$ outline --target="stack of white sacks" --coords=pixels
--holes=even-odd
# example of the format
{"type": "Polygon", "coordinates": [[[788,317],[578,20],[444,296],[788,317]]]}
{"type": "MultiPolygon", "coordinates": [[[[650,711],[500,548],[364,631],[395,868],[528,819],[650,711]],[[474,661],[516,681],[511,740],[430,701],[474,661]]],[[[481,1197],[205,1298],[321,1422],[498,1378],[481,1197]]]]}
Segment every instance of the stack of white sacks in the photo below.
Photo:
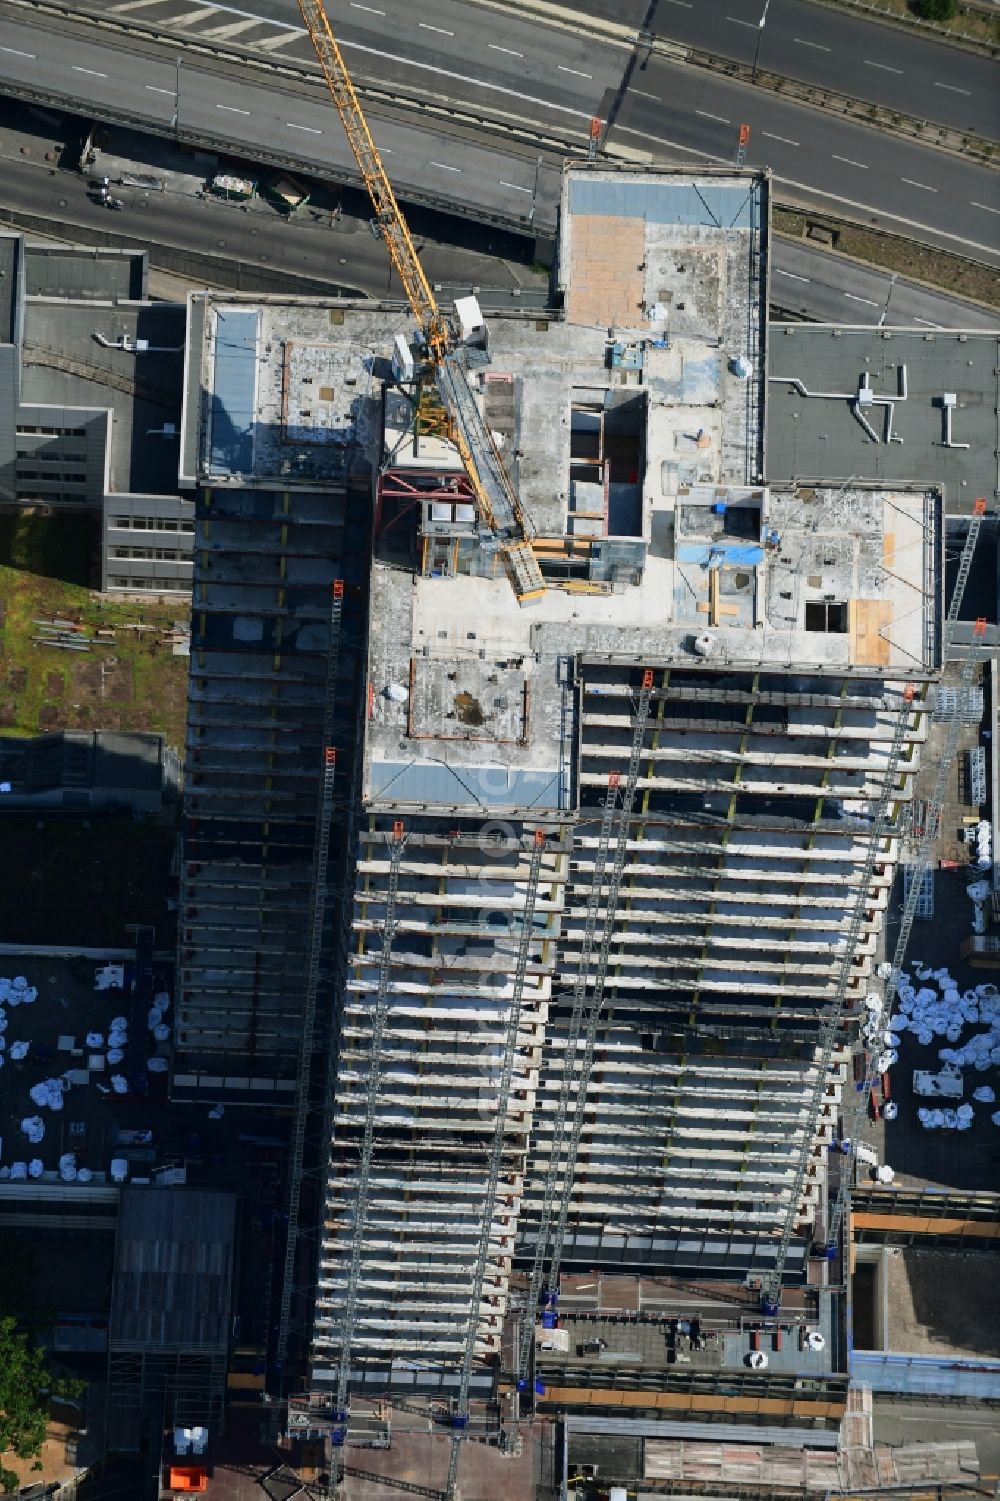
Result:
{"type": "MultiPolygon", "coordinates": [[[[958,1069],[973,1069],[982,1073],[1000,1065],[1000,993],[991,982],[961,991],[946,967],[933,970],[915,962],[912,976],[901,973],[896,997],[897,1010],[893,1013],[884,1040],[888,1049],[895,1053],[902,1031],[913,1031],[921,1046],[930,1046],[939,1036],[950,1045],[939,1049],[939,1060],[958,1069]],[[962,1043],[963,1034],[969,1026],[984,1027],[962,1043]]],[[[917,1117],[926,1129],[948,1128],[961,1131],[970,1129],[975,1113],[972,1104],[964,1103],[954,1109],[920,1107],[917,1117]]],[[[973,1099],[980,1103],[995,1103],[994,1088],[984,1084],[973,1091],[973,1099]]],[[[993,1124],[1000,1125],[1000,1110],[992,1115],[993,1124]]]]}
{"type": "MultiPolygon", "coordinates": [[[[7,1044],[5,1034],[9,1024],[5,1008],[15,1008],[22,1005],[29,1005],[37,1000],[37,988],[29,984],[24,976],[7,977],[0,975],[0,1068],[4,1065],[7,1044]]],[[[14,1043],[11,1052],[11,1057],[18,1058],[25,1056],[28,1044],[14,1043]]]]}
{"type": "MultiPolygon", "coordinates": [[[[149,1010],[147,1018],[148,1027],[156,1043],[163,1043],[169,1040],[171,1033],[170,1026],[162,1019],[170,1004],[170,996],[168,992],[158,992],[154,998],[154,1004],[149,1010]]],[[[158,1054],[148,1058],[147,1067],[150,1073],[166,1072],[168,1065],[166,1059],[158,1054]]]]}
{"type": "MultiPolygon", "coordinates": [[[[9,977],[0,976],[0,1068],[5,1060],[8,1019],[4,1008],[32,1004],[37,998],[37,988],[28,984],[24,976],[9,977]]],[[[38,1107],[56,1111],[64,1109],[64,1096],[70,1087],[70,1076],[66,1074],[42,1080],[30,1088],[31,1101],[38,1107]]],[[[106,1061],[114,1069],[123,1064],[128,1041],[128,1022],[126,1016],[116,1016],[110,1021],[106,1041],[106,1061]]],[[[147,1018],[148,1029],[156,1043],[169,1041],[171,1029],[164,1017],[170,1005],[170,994],[164,991],[156,994],[147,1018]]],[[[41,1159],[33,1158],[29,1165],[23,1162],[0,1167],[0,1179],[38,1177],[43,1170],[41,1159]]],[[[76,1169],[73,1154],[64,1154],[59,1163],[60,1176],[66,1181],[88,1182],[93,1175],[86,1168],[76,1169]]],[[[21,1131],[31,1145],[40,1143],[45,1135],[45,1122],[40,1114],[23,1119],[21,1131]]],[[[31,1041],[16,1041],[11,1044],[9,1054],[12,1059],[20,1060],[28,1056],[31,1041]]],[[[115,1094],[125,1095],[129,1087],[126,1077],[118,1072],[110,1076],[111,1089],[115,1094]]],[[[96,1030],[86,1033],[86,1046],[96,1051],[105,1045],[104,1035],[96,1030]]],[[[166,1058],[155,1055],[146,1060],[150,1072],[165,1072],[168,1066],[166,1058]]],[[[105,989],[112,981],[102,974],[105,984],[98,982],[96,989],[105,989]]]]}

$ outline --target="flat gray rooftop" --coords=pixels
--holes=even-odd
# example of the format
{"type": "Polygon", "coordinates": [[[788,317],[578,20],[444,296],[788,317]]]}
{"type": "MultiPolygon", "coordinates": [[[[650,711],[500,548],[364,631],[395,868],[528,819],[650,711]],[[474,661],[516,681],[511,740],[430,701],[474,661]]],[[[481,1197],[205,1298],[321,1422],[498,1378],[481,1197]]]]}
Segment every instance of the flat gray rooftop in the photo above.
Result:
{"type": "Polygon", "coordinates": [[[116,493],[177,494],[177,440],[146,435],[170,422],[180,426],[184,331],[184,308],[173,304],[89,303],[59,299],[30,299],[26,301],[21,400],[26,405],[51,405],[99,410],[114,410],[110,489],[116,493]],[[100,334],[112,345],[123,335],[149,341],[150,353],[140,354],[103,346],[96,335],[100,334]]]}
{"type": "Polygon", "coordinates": [[[773,323],[770,330],[766,468],[769,483],[845,480],[942,485],[945,489],[948,512],[968,511],[974,498],[985,495],[991,507],[1000,494],[998,411],[1000,404],[1000,334],[884,331],[773,323]],[[866,375],[876,396],[893,397],[892,442],[884,442],[884,408],[866,409],[879,441],[874,441],[852,411],[849,399],[866,375]],[[956,446],[944,446],[945,422],[942,398],[947,392],[957,397],[952,413],[952,441],[956,446]],[[900,399],[901,368],[905,367],[906,399],[900,399]]]}
{"type": "Polygon", "coordinates": [[[234,1262],[236,1195],[228,1192],[180,1187],[127,1186],[122,1188],[109,1335],[113,1350],[167,1351],[172,1350],[223,1352],[227,1348],[234,1262]]]}
{"type": "Polygon", "coordinates": [[[393,334],[410,325],[410,316],[396,305],[281,298],[243,298],[230,294],[197,293],[189,298],[189,345],[186,358],[183,474],[218,483],[264,483],[341,485],[363,455],[373,462],[379,433],[378,393],[372,377],[376,355],[391,353],[393,334]]]}
{"type": "Polygon", "coordinates": [[[27,243],[25,258],[25,288],[27,296],[54,296],[86,300],[142,300],[146,294],[146,252],[139,250],[120,250],[97,247],[42,245],[27,243]]]}

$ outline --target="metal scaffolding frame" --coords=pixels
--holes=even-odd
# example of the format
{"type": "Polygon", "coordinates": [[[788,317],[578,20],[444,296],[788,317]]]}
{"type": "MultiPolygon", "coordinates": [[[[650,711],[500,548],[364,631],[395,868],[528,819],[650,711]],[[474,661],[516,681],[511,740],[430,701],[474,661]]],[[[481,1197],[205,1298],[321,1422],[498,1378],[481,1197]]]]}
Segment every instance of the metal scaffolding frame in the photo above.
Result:
{"type": "MultiPolygon", "coordinates": [[[[933,793],[928,801],[922,834],[911,870],[912,874],[903,908],[889,975],[886,980],[879,1008],[874,1014],[878,1036],[884,1034],[895,998],[914,922],[918,916],[926,873],[930,870],[933,849],[937,841],[948,779],[954,764],[959,738],[965,722],[957,715],[950,719],[946,743],[938,764],[933,793]]],[[[985,500],[980,498],[976,502],[966,537],[944,626],[943,654],[946,661],[960,612],[986,507],[985,500]]],[[[844,1113],[844,1135],[852,1144],[856,1143],[866,1117],[870,1092],[876,1082],[876,1072],[872,1068],[858,1085],[853,1110],[844,1113]]],[[[975,621],[972,640],[962,666],[958,689],[959,700],[968,692],[985,650],[986,618],[975,621]]],[[[837,1196],[829,1220],[827,1235],[827,1251],[838,1247],[852,1175],[845,1167],[841,1173],[837,1196]]]]}
{"type": "Polygon", "coordinates": [[[356,1319],[364,1232],[367,1216],[374,1145],[374,1129],[382,1064],[382,1041],[389,1007],[391,956],[396,924],[396,912],[400,867],[406,841],[403,821],[394,821],[390,837],[390,861],[377,988],[372,1014],[369,1079],[364,1128],[358,1167],[358,1181],[350,1259],[341,1332],[341,1344],[331,1438],[334,1453],[331,1465],[328,1494],[334,1494],[342,1473],[342,1449],[347,1437],[348,1403],[351,1351],[356,1319]]]}
{"type": "Polygon", "coordinates": [[[452,1442],[445,1493],[446,1501],[455,1501],[461,1442],[467,1431],[470,1383],[483,1287],[488,1266],[492,1226],[505,1147],[505,1129],[508,1113],[527,968],[533,935],[534,913],[546,840],[543,831],[536,829],[529,871],[504,1046],[503,1060],[485,1196],[483,1203],[480,1236],[474,1267],[467,1328],[460,1373],[459,1388],[452,1415],[452,1442]]]}
{"type": "Polygon", "coordinates": [[[586,922],[573,994],[571,1017],[553,1138],[542,1199],[542,1215],[536,1238],[524,1318],[518,1342],[515,1381],[516,1393],[526,1390],[525,1374],[534,1337],[535,1322],[550,1236],[552,1245],[547,1281],[547,1301],[554,1303],[558,1295],[558,1282],[576,1159],[583,1126],[586,1098],[623,873],[627,855],[627,840],[654,683],[653,669],[645,669],[635,711],[629,761],[625,779],[607,898],[605,902],[603,884],[621,777],[619,772],[610,773],[587,907],[586,922]],[[575,1086],[573,1122],[567,1146],[562,1189],[551,1233],[568,1113],[575,1086]],[[592,982],[590,968],[602,905],[605,915],[592,982]],[[587,1021],[582,1062],[578,1065],[576,1056],[585,1012],[587,1021]]]}
{"type": "Polygon", "coordinates": [[[313,1106],[312,1067],[321,958],[328,897],[328,864],[337,752],[332,745],[344,585],[339,579],[332,585],[323,724],[323,762],[319,788],[317,818],[314,841],[302,1022],[299,1054],[295,1113],[290,1144],[288,1218],[278,1329],[275,1344],[275,1365],[282,1369],[287,1350],[299,1232],[304,1154],[308,1117],[313,1106]]]}

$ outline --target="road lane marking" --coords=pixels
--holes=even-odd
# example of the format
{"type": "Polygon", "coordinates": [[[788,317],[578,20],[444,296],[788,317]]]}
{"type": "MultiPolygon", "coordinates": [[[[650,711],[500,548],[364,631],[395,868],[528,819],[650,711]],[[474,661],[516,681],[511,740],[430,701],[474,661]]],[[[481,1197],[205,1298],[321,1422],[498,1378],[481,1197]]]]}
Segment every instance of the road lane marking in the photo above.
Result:
{"type": "Polygon", "coordinates": [[[221,111],[230,112],[246,116],[250,116],[250,111],[237,107],[220,104],[216,104],[216,108],[221,111]]]}
{"type": "Polygon", "coordinates": [[[683,8],[694,9],[693,4],[688,0],[667,0],[667,3],[683,8]]]}
{"type": "Polygon", "coordinates": [[[943,326],[922,318],[915,316],[913,318],[913,322],[934,329],[941,329],[943,326]]]}
{"type": "Polygon", "coordinates": [[[360,3],[360,0],[351,0],[351,8],[381,16],[387,15],[385,11],[368,5],[360,3]]]}
{"type": "Polygon", "coordinates": [[[719,123],[723,123],[728,125],[732,122],[725,117],[722,117],[712,113],[700,110],[696,110],[694,113],[699,116],[719,123]]]}
{"type": "Polygon", "coordinates": [[[532,194],[532,189],[510,183],[503,180],[499,180],[499,185],[514,191],[528,194],[532,194]]]}
{"type": "Polygon", "coordinates": [[[298,124],[294,122],[286,122],[286,128],[317,134],[321,134],[324,132],[321,129],[304,125],[298,124]]]}
{"type": "Polygon", "coordinates": [[[874,307],[880,306],[879,302],[875,301],[846,292],[842,293],[846,299],[874,307]]]}
{"type": "Polygon", "coordinates": [[[495,44],[488,44],[489,50],[493,50],[519,58],[523,58],[524,54],[517,50],[495,44]]]}
{"type": "Polygon", "coordinates": [[[865,59],[865,65],[868,66],[902,76],[904,70],[865,59]]]}
{"type": "Polygon", "coordinates": [[[936,193],[938,189],[928,185],[904,177],[900,179],[905,184],[930,192],[936,193]]]}
{"type": "Polygon", "coordinates": [[[779,268],[775,268],[775,274],[784,276],[784,277],[806,283],[810,282],[810,278],[799,275],[779,268]]]}
{"type": "MultiPolygon", "coordinates": [[[[344,40],[341,44],[342,50],[351,50],[386,61],[405,65],[417,71],[459,83],[469,83],[468,76],[442,66],[415,60],[411,57],[372,47],[365,44],[344,40]]],[[[591,111],[554,102],[550,99],[529,94],[498,83],[477,79],[476,86],[483,91],[496,95],[513,98],[526,103],[590,123],[593,117],[591,111]]]]}
{"type": "Polygon", "coordinates": [[[451,172],[459,173],[464,169],[447,164],[442,163],[435,161],[430,161],[429,164],[434,167],[451,172]]]}
{"type": "Polygon", "coordinates": [[[636,96],[645,98],[657,103],[661,102],[659,96],[655,96],[649,93],[633,88],[630,92],[636,96]]]}
{"type": "Polygon", "coordinates": [[[109,76],[106,73],[72,64],[72,70],[85,74],[102,78],[106,78],[109,76]]]}
{"type": "Polygon", "coordinates": [[[574,68],[571,68],[564,65],[557,65],[558,70],[588,79],[592,80],[593,75],[574,68]]]}
{"type": "Polygon", "coordinates": [[[963,95],[971,97],[971,91],[955,86],[940,82],[935,81],[934,86],[940,88],[963,95]]]}
{"type": "Polygon", "coordinates": [[[760,30],[759,22],[747,20],[730,16],[725,16],[726,21],[731,23],[736,24],[756,30],[760,30]]]}
{"type": "Polygon", "coordinates": [[[982,210],[996,214],[1000,214],[1000,208],[979,203],[975,201],[970,201],[972,206],[982,210]]]}
{"type": "Polygon", "coordinates": [[[801,144],[799,142],[777,134],[765,131],[760,132],[764,137],[797,147],[801,144]]]}
{"type": "Polygon", "coordinates": [[[0,47],[0,52],[7,54],[35,60],[37,55],[29,52],[7,47],[0,47]]]}
{"type": "Polygon", "coordinates": [[[846,158],[833,154],[833,159],[837,160],[855,167],[862,170],[868,170],[867,164],[863,164],[851,159],[846,158]]]}
{"type": "MultiPolygon", "coordinates": [[[[997,253],[995,244],[969,241],[967,235],[944,231],[936,226],[898,214],[890,214],[882,206],[848,198],[821,188],[815,183],[808,183],[776,174],[774,180],[787,186],[874,216],[882,215],[889,223],[901,225],[971,248],[983,251],[992,259],[997,253]]],[[[706,160],[713,161],[731,168],[732,157],[706,151],[704,147],[692,148],[674,140],[658,136],[647,130],[638,130],[632,127],[618,125],[615,130],[620,134],[627,134],[706,160]]],[[[984,207],[974,203],[975,207],[984,207]]]]}
{"type": "Polygon", "coordinates": [[[424,29],[451,37],[455,35],[454,31],[427,23],[421,22],[418,25],[420,29],[424,29]]]}
{"type": "Polygon", "coordinates": [[[830,52],[832,48],[807,40],[796,37],[792,39],[796,44],[803,45],[817,50],[821,50],[825,52],[830,52]]]}
{"type": "Polygon", "coordinates": [[[144,85],[145,90],[169,96],[174,99],[176,90],[149,85],[144,85]]]}

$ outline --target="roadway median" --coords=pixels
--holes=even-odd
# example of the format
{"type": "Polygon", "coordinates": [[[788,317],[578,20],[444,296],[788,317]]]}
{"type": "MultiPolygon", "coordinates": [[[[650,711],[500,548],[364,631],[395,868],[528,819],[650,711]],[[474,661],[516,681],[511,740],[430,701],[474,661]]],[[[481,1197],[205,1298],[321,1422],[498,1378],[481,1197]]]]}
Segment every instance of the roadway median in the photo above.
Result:
{"type": "MultiPolygon", "coordinates": [[[[965,132],[831,90],[695,48],[679,45],[601,18],[588,16],[551,0],[478,0],[479,7],[514,15],[640,54],[644,61],[653,58],[718,74],[736,83],[773,94],[793,103],[986,166],[1000,161],[1000,144],[970,131],[965,132]]],[[[5,8],[38,15],[60,16],[137,38],[174,36],[168,23],[159,25],[155,32],[137,16],[110,14],[98,0],[4,0],[5,8]]],[[[484,96],[473,110],[428,91],[411,94],[406,102],[440,112],[445,116],[542,142],[536,127],[507,108],[491,110],[484,96]]],[[[242,59],[255,67],[285,78],[316,78],[319,72],[315,62],[287,64],[258,51],[252,43],[199,41],[178,28],[175,35],[191,53],[218,59],[242,59]]],[[[398,103],[404,99],[397,91],[383,89],[360,74],[360,92],[375,102],[398,103]]],[[[580,144],[583,130],[570,127],[563,131],[550,128],[545,135],[572,150],[580,144]]]]}

